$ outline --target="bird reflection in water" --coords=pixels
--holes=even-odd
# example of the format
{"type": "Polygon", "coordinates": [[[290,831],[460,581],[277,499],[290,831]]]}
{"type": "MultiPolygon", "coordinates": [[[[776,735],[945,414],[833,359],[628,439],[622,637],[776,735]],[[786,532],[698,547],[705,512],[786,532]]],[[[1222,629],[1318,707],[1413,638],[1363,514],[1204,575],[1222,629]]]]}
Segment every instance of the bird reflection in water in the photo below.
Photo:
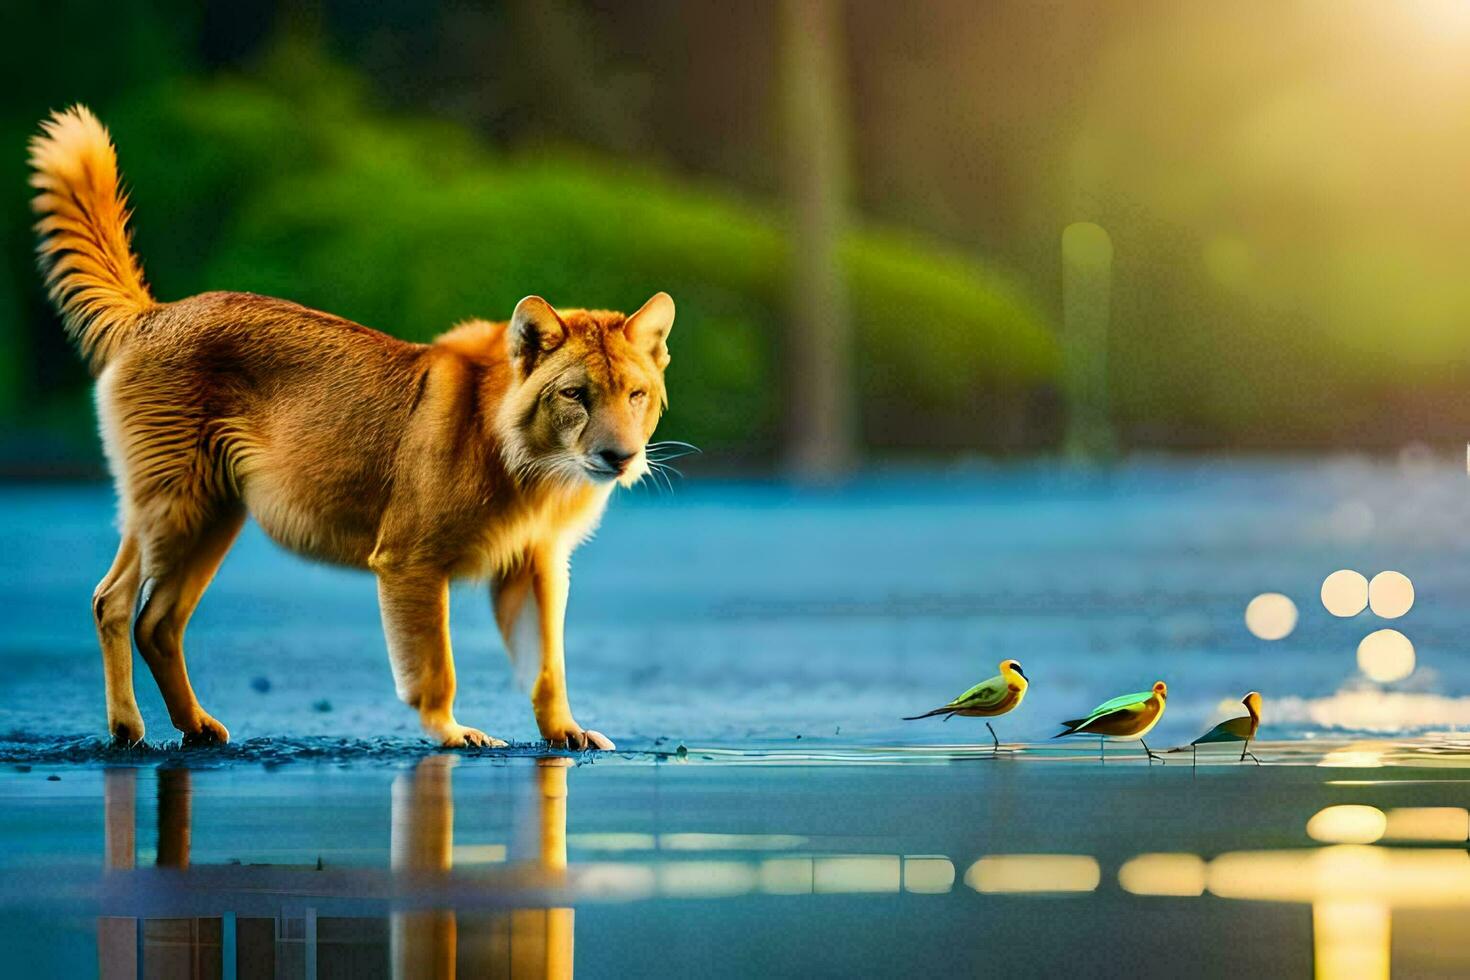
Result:
{"type": "Polygon", "coordinates": [[[301,866],[220,864],[191,866],[191,772],[182,768],[158,769],[156,868],[137,867],[137,769],[113,769],[105,773],[105,858],[104,911],[141,911],[142,915],[104,915],[98,918],[99,974],[110,980],[143,976],[238,977],[378,976],[444,978],[457,976],[570,977],[573,971],[574,910],[528,896],[524,904],[514,897],[522,892],[555,895],[566,876],[567,758],[547,758],[515,771],[528,798],[517,809],[521,827],[508,851],[510,862],[484,883],[474,877],[468,905],[497,907],[491,912],[447,907],[444,892],[464,897],[466,880],[454,879],[453,755],[430,756],[393,780],[389,872],[337,868],[323,876],[320,863],[301,866]],[[351,907],[381,901],[386,915],[318,915],[335,904],[351,907]],[[531,906],[500,909],[501,903],[531,906]]]}

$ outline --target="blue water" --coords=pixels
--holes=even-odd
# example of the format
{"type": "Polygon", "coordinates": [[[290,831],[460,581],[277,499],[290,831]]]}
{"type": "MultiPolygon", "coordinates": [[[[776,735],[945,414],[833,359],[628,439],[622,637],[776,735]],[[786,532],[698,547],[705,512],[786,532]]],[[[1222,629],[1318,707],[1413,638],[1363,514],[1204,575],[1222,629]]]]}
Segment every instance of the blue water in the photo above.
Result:
{"type": "MultiPolygon", "coordinates": [[[[1265,737],[1361,732],[1448,731],[1470,723],[1470,668],[1461,638],[1463,597],[1470,594],[1470,490],[1463,470],[1412,458],[1405,461],[1145,462],[1106,472],[1039,466],[876,475],[834,491],[805,491],[774,483],[685,482],[672,493],[620,492],[598,535],[575,556],[567,644],[573,708],[580,722],[637,751],[677,743],[725,746],[943,744],[988,738],[977,720],[901,722],[992,674],[1001,658],[1019,658],[1033,682],[1023,709],[997,723],[1006,741],[1037,741],[1104,698],[1168,680],[1171,697],[1157,742],[1187,740],[1254,688],[1266,695],[1265,737]],[[1333,618],[1317,599],[1322,578],[1337,568],[1404,571],[1418,590],[1414,608],[1399,620],[1333,618]],[[1358,674],[1354,651],[1363,635],[1388,625],[1404,632],[1417,648],[1417,670],[1394,685],[1373,685],[1358,674]],[[1286,593],[1301,609],[1296,632],[1277,643],[1255,639],[1243,626],[1245,603],[1265,590],[1286,593]]],[[[307,563],[276,548],[251,524],[229,556],[186,634],[190,672],[203,705],[229,727],[234,738],[349,739],[364,750],[419,742],[415,715],[395,700],[369,575],[307,563]]],[[[87,603],[116,546],[109,489],[76,485],[0,489],[0,577],[7,599],[0,624],[0,727],[8,755],[70,747],[105,730],[101,670],[87,603]]],[[[461,721],[517,743],[537,737],[526,699],[511,678],[481,585],[456,587],[452,611],[461,721]]],[[[175,737],[145,666],[137,661],[136,686],[152,742],[175,737]]]]}
{"type": "Polygon", "coordinates": [[[1465,473],[1410,455],[1401,461],[1145,462],[1103,472],[1040,466],[874,475],[834,491],[691,480],[673,494],[623,493],[575,562],[567,651],[575,713],[619,742],[619,753],[571,758],[545,752],[495,636],[482,587],[463,585],[453,595],[461,720],[518,743],[509,752],[437,753],[393,696],[370,577],[294,559],[248,527],[187,633],[190,671],[203,704],[233,731],[229,748],[180,749],[142,662],[134,672],[151,744],[128,752],[106,747],[100,663],[89,615],[90,590],[112,559],[111,496],[104,486],[0,488],[0,617],[0,939],[9,973],[27,976],[829,976],[930,974],[1196,976],[1458,976],[1470,969],[1462,918],[1470,900],[1464,779],[1470,758],[1470,671],[1460,642],[1470,530],[1465,473]],[[1231,712],[1246,689],[1266,695],[1260,766],[1234,763],[1231,747],[1151,766],[1136,747],[1050,742],[1056,721],[1162,677],[1172,693],[1152,745],[1178,745],[1231,712]],[[1022,708],[996,722],[1006,747],[994,754],[978,720],[901,722],[991,674],[1004,657],[1020,659],[1034,683],[1022,708]],[[1316,599],[1323,576],[1339,568],[1409,574],[1417,602],[1401,620],[1331,618],[1316,599]],[[1386,686],[1360,676],[1354,650],[1365,633],[1400,628],[1417,649],[1414,673],[1386,686]],[[1291,595],[1301,615],[1290,637],[1266,643],[1244,629],[1245,603],[1265,590],[1291,595]],[[1361,845],[1308,834],[1315,814],[1339,803],[1371,808],[1361,845]],[[1139,882],[1128,870],[1159,855],[1185,877],[1139,882]],[[1451,833],[1414,837],[1411,817],[1428,813],[1451,833]]]}

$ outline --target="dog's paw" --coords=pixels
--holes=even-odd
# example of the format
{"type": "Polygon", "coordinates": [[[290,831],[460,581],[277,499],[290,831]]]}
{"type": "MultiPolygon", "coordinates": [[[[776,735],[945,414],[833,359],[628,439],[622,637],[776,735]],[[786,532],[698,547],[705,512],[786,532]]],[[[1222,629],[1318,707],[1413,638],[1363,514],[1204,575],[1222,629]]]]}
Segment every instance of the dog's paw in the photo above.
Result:
{"type": "Polygon", "coordinates": [[[600,732],[593,730],[585,730],[584,734],[587,738],[589,748],[604,751],[611,751],[615,750],[615,744],[608,738],[600,732]]]}
{"type": "Polygon", "coordinates": [[[221,745],[229,742],[230,736],[226,727],[212,717],[201,712],[200,717],[195,723],[191,730],[183,730],[183,745],[190,746],[221,745]]]}
{"type": "Polygon", "coordinates": [[[503,740],[491,736],[480,730],[462,725],[455,724],[442,727],[436,734],[440,739],[442,745],[447,748],[477,747],[486,748],[494,748],[505,747],[508,743],[503,740]]]}
{"type": "Polygon", "coordinates": [[[572,722],[568,724],[552,727],[550,731],[543,729],[542,733],[551,747],[576,751],[597,750],[610,751],[615,749],[614,743],[601,733],[594,730],[586,730],[572,722]]]}
{"type": "Polygon", "coordinates": [[[137,745],[143,741],[145,732],[144,722],[140,715],[134,715],[130,717],[121,717],[112,720],[109,725],[110,733],[114,744],[118,746],[129,747],[137,745]]]}

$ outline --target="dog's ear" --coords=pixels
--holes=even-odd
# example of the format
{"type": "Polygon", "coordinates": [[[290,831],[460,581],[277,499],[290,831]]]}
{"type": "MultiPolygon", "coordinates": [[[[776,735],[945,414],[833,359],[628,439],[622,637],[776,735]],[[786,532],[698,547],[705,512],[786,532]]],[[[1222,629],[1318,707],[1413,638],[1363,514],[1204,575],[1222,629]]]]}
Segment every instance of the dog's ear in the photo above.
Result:
{"type": "Polygon", "coordinates": [[[675,318],[675,306],[671,297],[665,292],[659,292],[652,297],[636,312],[626,319],[623,329],[628,341],[636,347],[649,353],[660,370],[666,367],[670,359],[666,342],[675,318]]]}
{"type": "Polygon", "coordinates": [[[508,354],[513,364],[519,367],[522,377],[529,375],[541,357],[559,347],[566,340],[566,326],[551,305],[541,297],[532,295],[524,298],[515,307],[507,333],[508,354]]]}

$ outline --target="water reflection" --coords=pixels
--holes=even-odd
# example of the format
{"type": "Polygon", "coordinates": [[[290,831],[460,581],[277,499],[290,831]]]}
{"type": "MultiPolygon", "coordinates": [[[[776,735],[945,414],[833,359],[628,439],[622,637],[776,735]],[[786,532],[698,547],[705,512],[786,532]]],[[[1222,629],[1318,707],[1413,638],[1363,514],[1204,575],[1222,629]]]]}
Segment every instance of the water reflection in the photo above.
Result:
{"type": "MultiPolygon", "coordinates": [[[[892,820],[864,826],[859,816],[828,837],[802,807],[741,824],[730,820],[724,799],[710,812],[670,807],[675,823],[630,801],[626,769],[597,796],[602,767],[586,771],[580,833],[568,834],[568,759],[493,767],[448,755],[430,757],[386,780],[372,778],[374,820],[356,828],[372,837],[375,866],[351,867],[351,846],[327,852],[327,868],[306,848],[303,864],[222,864],[219,838],[236,823],[221,818],[215,775],[176,768],[105,773],[103,912],[97,923],[98,965],[103,976],[369,977],[571,976],[574,964],[575,900],[723,899],[735,918],[761,907],[761,896],[783,896],[772,922],[805,922],[818,946],[831,909],[904,905],[896,921],[996,921],[1044,940],[1052,936],[1044,916],[1015,911],[1054,896],[1082,921],[1114,921],[1120,910],[1164,901],[1174,921],[1201,925],[1207,937],[1268,918],[1283,924],[1276,953],[1311,951],[1318,976],[1384,977],[1397,959],[1401,969],[1470,961],[1470,947],[1450,917],[1470,909],[1470,814],[1445,787],[1430,791],[1425,780],[1333,780],[1308,766],[1280,770],[1279,786],[1315,787],[1313,805],[1284,804],[1270,791],[1245,837],[1220,826],[1187,840],[1174,836],[1184,820],[1263,782],[1222,775],[1218,787],[1203,779],[1134,783],[1166,815],[1153,829],[1087,834],[1087,820],[1056,822],[1050,830],[960,831],[892,820]],[[1289,847],[1237,851],[1263,827],[1289,847]],[[486,780],[499,788],[490,809],[475,795],[486,780]],[[836,905],[830,895],[881,896],[836,905]],[[149,799],[149,775],[156,777],[156,813],[149,799]]],[[[597,972],[605,947],[584,945],[600,926],[596,911],[583,913],[583,969],[597,972]]],[[[677,915],[692,907],[667,901],[640,906],[637,918],[677,915]]],[[[1344,751],[1392,756],[1393,746],[1357,742],[1344,751]]],[[[678,799],[690,783],[681,781],[656,787],[678,799]]],[[[1114,778],[1090,775],[1082,787],[1096,792],[1114,778]]],[[[1042,774],[1053,789],[1067,775],[1042,774]]],[[[1054,956],[1070,951],[1059,935],[1054,956]]],[[[908,785],[933,789],[928,777],[908,785]]]]}
{"type": "Polygon", "coordinates": [[[1384,835],[1387,825],[1387,817],[1376,807],[1354,804],[1328,806],[1314,815],[1308,822],[1306,829],[1308,836],[1315,840],[1330,843],[1345,843],[1368,844],[1375,842],[1384,835]]]}
{"type": "Polygon", "coordinates": [[[1386,816],[1384,839],[1390,840],[1411,841],[1465,842],[1470,839],[1470,812],[1461,807],[1403,807],[1391,809],[1386,816]]]}
{"type": "Polygon", "coordinates": [[[1048,854],[987,855],[974,863],[966,874],[965,881],[978,892],[995,894],[1091,892],[1099,886],[1100,868],[1096,858],[1084,855],[1048,854]]]}
{"type": "MultiPolygon", "coordinates": [[[[567,758],[542,759],[522,770],[533,804],[524,809],[528,818],[511,845],[455,846],[452,774],[456,756],[428,757],[393,781],[388,877],[349,870],[325,877],[319,860],[315,867],[230,864],[191,867],[192,773],[187,769],[157,769],[156,869],[137,867],[137,769],[113,769],[104,775],[104,853],[110,888],[105,903],[145,909],[150,915],[99,917],[97,928],[99,974],[112,980],[150,976],[277,978],[328,976],[430,978],[485,976],[564,978],[573,974],[574,910],[568,906],[533,901],[536,894],[554,896],[567,870],[567,758]],[[435,891],[450,888],[457,854],[504,862],[504,896],[517,907],[492,911],[457,911],[432,902],[435,891]],[[382,903],[392,910],[385,916],[320,914],[332,904],[382,903]],[[216,914],[189,916],[195,908],[216,914]]],[[[494,893],[478,892],[479,904],[494,904],[494,893]]]]}
{"type": "MultiPolygon", "coordinates": [[[[1136,895],[1197,896],[1207,892],[1221,898],[1311,905],[1315,975],[1319,978],[1385,978],[1391,975],[1395,915],[1400,912],[1412,922],[1432,910],[1470,908],[1470,854],[1466,850],[1470,813],[1459,807],[1411,807],[1383,810],[1363,804],[1337,804],[1320,809],[1305,825],[1308,836],[1329,846],[1301,849],[1229,852],[1208,861],[1191,854],[1142,854],[1125,863],[1118,874],[1121,887],[1136,895]],[[1440,842],[1452,847],[1387,847],[1376,844],[1381,840],[1440,842]]],[[[1435,937],[1433,953],[1444,962],[1458,956],[1457,930],[1442,930],[1435,937]]]]}

